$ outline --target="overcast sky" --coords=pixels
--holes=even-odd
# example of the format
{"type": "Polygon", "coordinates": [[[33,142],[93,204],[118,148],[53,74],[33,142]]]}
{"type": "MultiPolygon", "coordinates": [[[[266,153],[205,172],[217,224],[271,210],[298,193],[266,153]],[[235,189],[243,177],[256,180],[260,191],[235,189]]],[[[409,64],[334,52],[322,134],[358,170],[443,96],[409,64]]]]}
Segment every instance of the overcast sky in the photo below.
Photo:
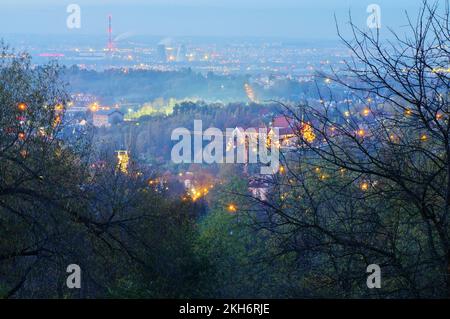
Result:
{"type": "Polygon", "coordinates": [[[337,15],[339,21],[343,24],[348,20],[348,12],[351,11],[355,23],[364,27],[368,16],[366,9],[369,4],[374,3],[379,4],[382,10],[382,26],[388,26],[398,30],[405,24],[404,13],[406,9],[412,13],[416,11],[422,0],[247,0],[0,0],[0,34],[22,33],[31,34],[86,34],[97,35],[106,33],[107,14],[113,14],[113,28],[115,34],[130,32],[135,34],[167,36],[268,36],[313,39],[332,39],[336,37],[333,15],[337,15]],[[72,3],[80,4],[81,10],[81,30],[69,30],[66,26],[66,6],[72,3]]]}

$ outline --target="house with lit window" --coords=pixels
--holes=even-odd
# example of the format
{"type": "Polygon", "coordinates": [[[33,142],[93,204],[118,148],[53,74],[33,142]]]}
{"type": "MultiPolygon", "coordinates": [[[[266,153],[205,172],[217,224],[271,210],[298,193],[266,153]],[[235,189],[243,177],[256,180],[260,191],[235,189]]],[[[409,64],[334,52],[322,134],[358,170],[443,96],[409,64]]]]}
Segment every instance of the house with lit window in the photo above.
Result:
{"type": "Polygon", "coordinates": [[[313,129],[311,125],[305,122],[301,122],[297,120],[283,115],[274,118],[270,126],[271,128],[269,132],[269,139],[273,140],[275,136],[275,130],[278,130],[279,143],[280,149],[288,150],[297,148],[299,144],[299,137],[301,136],[304,141],[311,143],[315,141],[316,137],[313,129]]]}

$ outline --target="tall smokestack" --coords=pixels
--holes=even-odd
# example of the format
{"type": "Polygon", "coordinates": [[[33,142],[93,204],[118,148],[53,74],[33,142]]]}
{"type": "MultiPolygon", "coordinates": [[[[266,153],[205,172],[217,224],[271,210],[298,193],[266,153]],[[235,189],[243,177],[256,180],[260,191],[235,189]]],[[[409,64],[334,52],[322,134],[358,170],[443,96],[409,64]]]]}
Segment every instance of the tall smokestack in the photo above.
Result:
{"type": "Polygon", "coordinates": [[[109,19],[108,36],[109,36],[108,43],[108,51],[112,52],[114,48],[112,36],[112,15],[109,15],[108,19],[109,19]]]}

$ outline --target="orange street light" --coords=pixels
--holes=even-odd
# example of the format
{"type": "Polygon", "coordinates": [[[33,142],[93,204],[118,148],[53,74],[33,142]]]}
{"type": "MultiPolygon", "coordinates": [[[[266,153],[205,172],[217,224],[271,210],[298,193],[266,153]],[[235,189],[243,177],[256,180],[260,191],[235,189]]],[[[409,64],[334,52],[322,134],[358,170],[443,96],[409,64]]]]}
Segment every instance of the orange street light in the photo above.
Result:
{"type": "Polygon", "coordinates": [[[24,112],[26,111],[28,107],[26,103],[19,103],[17,107],[20,112],[24,112]]]}
{"type": "Polygon", "coordinates": [[[365,130],[364,129],[360,129],[357,131],[357,135],[361,137],[364,137],[365,135],[365,130]]]}
{"type": "Polygon", "coordinates": [[[96,103],[93,103],[89,105],[89,109],[91,112],[95,112],[99,111],[100,106],[99,105],[99,104],[95,102],[96,103]]]}
{"type": "Polygon", "coordinates": [[[235,213],[237,210],[237,208],[235,204],[229,204],[227,208],[230,213],[235,213]]]}
{"type": "Polygon", "coordinates": [[[366,117],[370,115],[370,109],[369,108],[365,108],[362,113],[364,114],[362,115],[366,117]]]}
{"type": "Polygon", "coordinates": [[[367,191],[369,188],[369,184],[367,182],[363,182],[362,184],[361,182],[360,189],[363,191],[367,191]]]}
{"type": "Polygon", "coordinates": [[[23,132],[19,132],[21,133],[18,133],[18,138],[21,140],[25,140],[26,136],[27,135],[23,132]]]}

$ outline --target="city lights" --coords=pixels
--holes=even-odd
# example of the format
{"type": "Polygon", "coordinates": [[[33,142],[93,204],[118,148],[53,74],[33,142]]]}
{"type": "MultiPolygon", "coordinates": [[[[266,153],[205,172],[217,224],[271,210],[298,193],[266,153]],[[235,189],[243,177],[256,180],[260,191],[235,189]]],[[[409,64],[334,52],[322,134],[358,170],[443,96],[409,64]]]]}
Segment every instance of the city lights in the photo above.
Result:
{"type": "Polygon", "coordinates": [[[369,188],[369,184],[366,182],[362,182],[360,185],[360,189],[363,191],[367,191],[369,188]]]}
{"type": "Polygon", "coordinates": [[[308,123],[303,123],[302,127],[301,132],[302,135],[304,140],[309,143],[313,143],[315,141],[316,137],[314,130],[310,124],[308,123]]]}
{"type": "Polygon", "coordinates": [[[100,107],[98,103],[96,102],[92,103],[89,106],[89,110],[94,113],[94,112],[98,112],[100,107]]]}
{"type": "Polygon", "coordinates": [[[25,140],[26,138],[26,134],[23,132],[19,132],[18,135],[18,139],[21,140],[25,140]]]}
{"type": "MultiPolygon", "coordinates": [[[[278,306],[279,299],[297,300],[334,299],[446,299],[450,298],[450,23],[449,0],[408,1],[408,5],[379,0],[378,4],[360,1],[274,0],[183,0],[127,1],[81,0],[71,5],[53,1],[0,1],[4,40],[0,40],[0,232],[0,299],[156,299],[146,309],[147,316],[158,316],[158,304],[167,316],[199,318],[277,316],[280,310],[293,310],[297,317],[309,313],[303,305],[278,306]]],[[[313,303],[313,316],[324,306],[313,303]]],[[[365,315],[349,307],[343,311],[365,315]]],[[[435,306],[424,309],[430,316],[435,306]]]]}
{"type": "Polygon", "coordinates": [[[229,204],[227,208],[227,210],[231,213],[236,213],[237,211],[237,206],[234,204],[229,204]]]}
{"type": "Polygon", "coordinates": [[[369,108],[365,108],[362,113],[364,114],[362,115],[366,117],[370,115],[370,109],[369,108]]]}
{"type": "Polygon", "coordinates": [[[17,107],[20,112],[25,112],[28,108],[27,104],[25,103],[19,103],[17,107]]]}
{"type": "Polygon", "coordinates": [[[118,151],[117,154],[117,170],[118,170],[123,173],[126,174],[128,173],[128,169],[130,157],[129,156],[128,151],[118,151]]]}

